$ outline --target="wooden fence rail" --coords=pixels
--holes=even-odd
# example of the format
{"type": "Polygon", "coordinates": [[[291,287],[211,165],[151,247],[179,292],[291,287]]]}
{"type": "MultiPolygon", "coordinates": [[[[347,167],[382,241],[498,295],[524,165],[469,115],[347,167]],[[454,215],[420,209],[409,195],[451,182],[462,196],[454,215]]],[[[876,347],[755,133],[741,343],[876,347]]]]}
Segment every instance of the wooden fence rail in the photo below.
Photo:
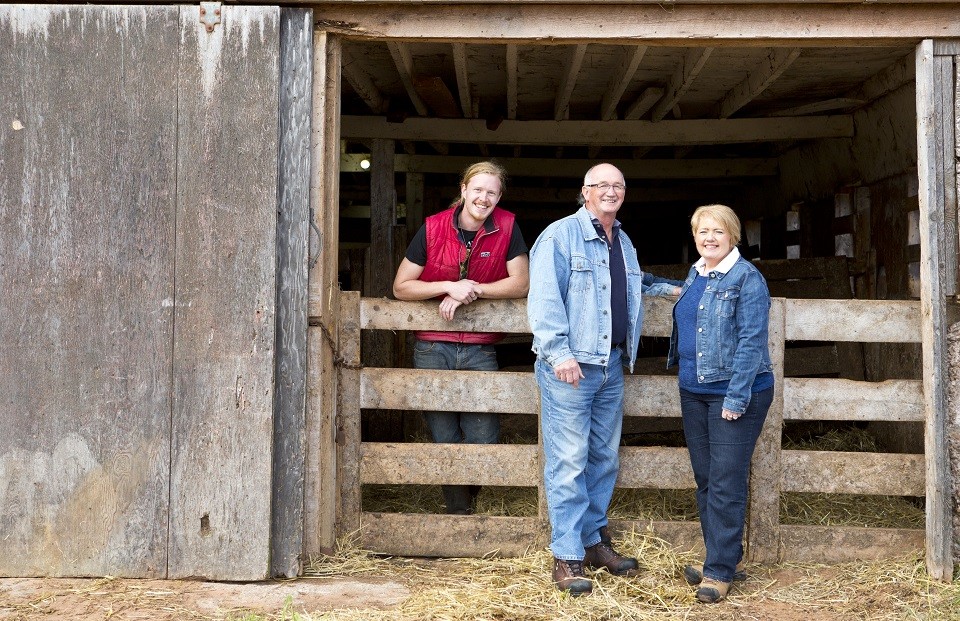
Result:
{"type": "MultiPolygon", "coordinates": [[[[543,505],[541,450],[538,444],[464,445],[360,442],[360,409],[399,410],[463,410],[466,402],[472,411],[536,415],[539,411],[538,391],[532,372],[494,372],[361,368],[359,350],[361,330],[460,330],[529,334],[524,300],[481,301],[461,309],[453,323],[439,318],[434,304],[363,298],[356,292],[342,292],[340,302],[337,438],[340,497],[336,530],[341,534],[358,531],[365,548],[387,554],[452,556],[515,555],[546,543],[546,514],[542,505],[533,517],[460,516],[361,512],[360,487],[369,484],[469,484],[539,488],[539,504],[543,505]]],[[[923,496],[925,488],[924,455],[785,450],[780,445],[783,420],[924,421],[921,381],[893,380],[873,383],[843,379],[783,378],[783,356],[785,341],[920,342],[919,303],[895,301],[774,299],[771,311],[770,347],[776,374],[777,394],[753,461],[747,539],[750,559],[843,560],[891,555],[923,547],[923,530],[781,525],[778,518],[782,492],[910,496],[923,496]]],[[[661,447],[621,447],[621,471],[617,483],[619,488],[692,489],[694,485],[686,449],[661,447]]],[[[625,416],[680,418],[675,377],[634,375],[625,377],[625,416]]],[[[700,527],[694,522],[625,520],[614,522],[614,528],[649,529],[681,546],[698,545],[700,527]]],[[[671,301],[655,298],[645,300],[644,336],[669,336],[671,301]]]]}

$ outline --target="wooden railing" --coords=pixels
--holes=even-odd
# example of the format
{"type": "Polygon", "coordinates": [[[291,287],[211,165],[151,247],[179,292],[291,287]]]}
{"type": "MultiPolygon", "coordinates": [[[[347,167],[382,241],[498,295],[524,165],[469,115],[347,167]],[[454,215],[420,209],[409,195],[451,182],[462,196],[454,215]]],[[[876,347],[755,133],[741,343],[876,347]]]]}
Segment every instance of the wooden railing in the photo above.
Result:
{"type": "MultiPolygon", "coordinates": [[[[361,298],[357,292],[343,292],[340,297],[337,439],[340,503],[336,530],[341,534],[359,531],[363,547],[380,553],[416,556],[479,556],[494,552],[511,556],[545,544],[548,526],[542,483],[541,446],[534,444],[467,445],[360,442],[360,409],[401,410],[456,410],[469,401],[472,411],[531,414],[539,413],[538,391],[532,373],[360,368],[360,335],[362,330],[457,330],[529,333],[524,300],[481,301],[458,310],[458,318],[450,324],[437,315],[435,304],[361,298]],[[532,487],[539,488],[538,514],[530,517],[465,516],[361,512],[361,486],[367,484],[438,484],[442,483],[532,487]]],[[[753,459],[747,533],[748,557],[754,561],[795,560],[833,561],[898,554],[907,549],[923,549],[924,530],[781,525],[778,517],[782,492],[911,496],[925,495],[924,455],[786,450],[781,449],[783,420],[886,421],[924,421],[921,381],[895,380],[874,383],[837,379],[783,378],[783,356],[786,341],[920,342],[920,305],[915,302],[848,300],[803,300],[774,298],[771,310],[770,347],[776,374],[775,397],[753,459]]],[[[695,486],[685,448],[622,447],[618,488],[686,489],[695,486]]],[[[630,375],[625,378],[625,416],[680,417],[675,377],[630,375]]],[[[696,522],[660,521],[655,523],[620,521],[615,528],[652,528],[657,534],[680,545],[695,546],[701,536],[696,522]]],[[[670,336],[670,300],[645,299],[644,336],[670,336]]]]}

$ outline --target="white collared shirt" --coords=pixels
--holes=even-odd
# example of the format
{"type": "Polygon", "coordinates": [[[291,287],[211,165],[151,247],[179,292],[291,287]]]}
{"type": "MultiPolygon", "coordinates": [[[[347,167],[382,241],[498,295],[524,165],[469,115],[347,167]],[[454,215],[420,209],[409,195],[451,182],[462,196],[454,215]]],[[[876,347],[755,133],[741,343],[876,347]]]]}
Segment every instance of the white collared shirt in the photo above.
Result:
{"type": "Polygon", "coordinates": [[[705,264],[706,263],[705,259],[701,257],[694,265],[699,275],[705,276],[712,271],[714,272],[727,273],[733,266],[741,256],[737,247],[733,247],[730,253],[714,268],[710,270],[707,270],[705,264]]]}

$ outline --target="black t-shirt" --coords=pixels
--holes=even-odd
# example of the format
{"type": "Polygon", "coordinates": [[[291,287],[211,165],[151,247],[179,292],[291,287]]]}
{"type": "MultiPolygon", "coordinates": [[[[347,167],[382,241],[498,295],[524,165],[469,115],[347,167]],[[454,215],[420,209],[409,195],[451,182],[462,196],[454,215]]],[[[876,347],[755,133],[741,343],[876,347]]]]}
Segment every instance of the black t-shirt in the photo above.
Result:
{"type": "MultiPolygon", "coordinates": [[[[426,228],[422,225],[410,243],[406,252],[405,257],[412,262],[425,267],[427,259],[426,228]]],[[[527,247],[515,219],[506,258],[509,261],[529,251],[527,247]]],[[[477,231],[461,230],[465,244],[471,244],[476,236],[477,231]]]]}

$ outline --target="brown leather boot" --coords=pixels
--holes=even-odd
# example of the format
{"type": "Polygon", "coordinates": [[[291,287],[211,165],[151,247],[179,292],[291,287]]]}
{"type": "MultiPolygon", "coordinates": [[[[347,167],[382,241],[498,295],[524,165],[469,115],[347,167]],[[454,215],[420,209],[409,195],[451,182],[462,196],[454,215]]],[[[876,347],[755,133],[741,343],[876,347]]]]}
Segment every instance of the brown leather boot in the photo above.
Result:
{"type": "Polygon", "coordinates": [[[705,603],[717,603],[725,598],[731,585],[731,582],[720,582],[704,576],[696,593],[696,597],[698,601],[705,603]]]}
{"type": "Polygon", "coordinates": [[[623,576],[636,575],[638,568],[638,563],[637,559],[620,555],[609,543],[603,541],[585,549],[585,554],[584,563],[589,567],[595,569],[606,568],[608,572],[614,575],[623,576]]]}
{"type": "Polygon", "coordinates": [[[578,596],[584,594],[588,594],[592,592],[592,581],[585,577],[583,571],[583,565],[582,561],[576,560],[565,561],[560,559],[554,558],[554,564],[552,574],[552,578],[558,589],[569,592],[571,596],[578,596]]]}

